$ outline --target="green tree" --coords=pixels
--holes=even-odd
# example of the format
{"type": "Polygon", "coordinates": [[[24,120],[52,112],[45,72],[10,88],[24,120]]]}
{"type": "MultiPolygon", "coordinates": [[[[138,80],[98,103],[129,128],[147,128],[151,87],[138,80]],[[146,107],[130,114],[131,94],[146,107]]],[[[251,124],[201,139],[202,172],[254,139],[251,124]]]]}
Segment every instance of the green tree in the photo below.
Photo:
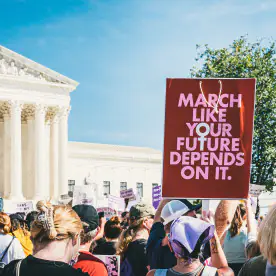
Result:
{"type": "Polygon", "coordinates": [[[251,183],[265,185],[267,190],[271,191],[275,185],[276,161],[276,55],[276,47],[274,41],[270,41],[265,44],[263,40],[253,43],[248,42],[247,37],[241,37],[233,42],[228,48],[216,49],[210,48],[207,44],[203,47],[197,46],[198,55],[196,59],[200,65],[191,69],[191,73],[192,77],[209,78],[257,78],[255,111],[254,126],[254,133],[252,153],[251,178],[251,183]]]}

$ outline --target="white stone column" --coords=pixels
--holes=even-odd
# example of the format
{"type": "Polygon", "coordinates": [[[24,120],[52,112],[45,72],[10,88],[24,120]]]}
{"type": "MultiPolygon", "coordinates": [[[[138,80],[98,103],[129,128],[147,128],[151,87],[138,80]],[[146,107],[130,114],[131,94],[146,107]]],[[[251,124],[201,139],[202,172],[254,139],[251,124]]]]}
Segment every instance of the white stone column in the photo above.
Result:
{"type": "MultiPolygon", "coordinates": [[[[50,197],[50,121],[46,119],[45,126],[45,186],[44,193],[48,200],[50,197]]],[[[46,116],[47,118],[47,113],[46,116]]]]}
{"type": "Polygon", "coordinates": [[[59,193],[59,176],[58,172],[59,154],[58,156],[59,150],[59,138],[58,140],[59,123],[57,114],[55,114],[51,121],[50,130],[50,181],[51,189],[50,194],[54,199],[58,199],[59,193]]]}
{"type": "Polygon", "coordinates": [[[33,190],[34,186],[34,168],[35,170],[34,161],[34,118],[32,117],[27,117],[27,161],[26,159],[27,165],[27,180],[26,182],[28,186],[28,197],[32,197],[34,192],[33,190]]]}
{"type": "Polygon", "coordinates": [[[59,196],[68,193],[68,170],[67,166],[68,160],[68,117],[70,109],[70,107],[62,107],[60,111],[59,132],[59,162],[58,166],[59,170],[59,196]]]}
{"type": "Polygon", "coordinates": [[[11,143],[10,138],[11,140],[10,131],[10,116],[9,114],[5,114],[3,115],[4,121],[4,197],[7,198],[9,197],[10,193],[10,164],[11,166],[10,157],[11,143]]]}
{"type": "Polygon", "coordinates": [[[45,119],[46,109],[44,105],[36,105],[35,112],[35,188],[34,199],[36,200],[40,200],[45,199],[44,189],[45,183],[45,128],[45,119]]]}
{"type": "Polygon", "coordinates": [[[9,199],[14,200],[23,200],[22,187],[22,154],[21,149],[22,151],[21,132],[21,118],[22,104],[17,101],[10,101],[10,111],[11,115],[10,126],[11,131],[10,133],[11,137],[10,168],[10,192],[9,199]]]}

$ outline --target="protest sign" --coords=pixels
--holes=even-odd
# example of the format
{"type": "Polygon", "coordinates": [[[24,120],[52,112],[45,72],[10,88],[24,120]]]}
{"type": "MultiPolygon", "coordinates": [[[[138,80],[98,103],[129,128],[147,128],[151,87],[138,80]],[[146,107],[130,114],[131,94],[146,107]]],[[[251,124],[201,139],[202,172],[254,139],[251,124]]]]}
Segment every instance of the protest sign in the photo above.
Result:
{"type": "Polygon", "coordinates": [[[265,186],[262,185],[250,184],[250,189],[249,194],[254,197],[258,197],[264,190],[265,192],[265,186]]]}
{"type": "Polygon", "coordinates": [[[85,185],[81,186],[75,186],[73,195],[73,199],[72,206],[78,205],[79,204],[94,205],[95,203],[95,197],[94,190],[92,185],[85,185]]]}
{"type": "Polygon", "coordinates": [[[61,205],[66,205],[70,204],[71,200],[72,202],[72,197],[71,197],[67,194],[63,194],[65,195],[61,195],[59,201],[58,199],[58,204],[61,205]]]}
{"type": "Polygon", "coordinates": [[[16,212],[21,212],[26,214],[32,211],[33,211],[33,202],[31,201],[20,202],[10,201],[5,201],[5,207],[4,211],[9,214],[18,213],[16,212]]]}
{"type": "Polygon", "coordinates": [[[166,104],[163,173],[162,196],[172,198],[231,199],[245,198],[248,196],[252,145],[255,87],[255,79],[167,79],[166,104]]]}
{"type": "Polygon", "coordinates": [[[3,198],[0,198],[0,212],[2,212],[4,207],[4,203],[3,198]]]}
{"type": "Polygon", "coordinates": [[[98,213],[103,212],[104,212],[104,216],[105,218],[110,219],[112,217],[116,215],[116,210],[108,207],[101,207],[96,209],[98,213]]]}
{"type": "Polygon", "coordinates": [[[162,197],[161,194],[161,185],[157,186],[156,186],[152,188],[152,204],[155,209],[157,209],[162,197]]]}
{"type": "Polygon", "coordinates": [[[119,276],[120,274],[120,256],[114,255],[94,255],[98,258],[103,261],[106,265],[108,272],[108,276],[119,276]]]}
{"type": "Polygon", "coordinates": [[[135,199],[135,196],[132,188],[129,189],[120,191],[120,197],[123,198],[135,199]]]}
{"type": "Polygon", "coordinates": [[[114,196],[113,195],[109,195],[108,198],[108,206],[113,209],[120,211],[123,211],[125,208],[125,203],[123,198],[114,196]]]}

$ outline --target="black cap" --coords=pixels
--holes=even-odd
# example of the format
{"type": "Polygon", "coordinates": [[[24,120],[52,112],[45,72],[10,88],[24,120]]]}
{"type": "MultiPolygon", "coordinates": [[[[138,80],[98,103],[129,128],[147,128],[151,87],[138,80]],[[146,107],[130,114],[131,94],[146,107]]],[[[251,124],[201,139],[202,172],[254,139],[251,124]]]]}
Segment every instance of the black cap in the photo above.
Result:
{"type": "Polygon", "coordinates": [[[25,217],[24,219],[24,214],[20,213],[14,213],[16,214],[11,214],[10,217],[11,220],[15,220],[15,219],[19,221],[20,222],[26,222],[25,217]]]}
{"type": "Polygon", "coordinates": [[[194,205],[189,201],[186,199],[177,199],[186,205],[189,209],[191,211],[196,211],[202,208],[202,203],[195,205],[194,205]]]}
{"type": "Polygon", "coordinates": [[[88,228],[84,229],[85,233],[86,232],[92,231],[98,228],[96,227],[99,227],[99,217],[97,211],[93,206],[89,205],[85,205],[81,204],[83,205],[75,205],[73,208],[73,210],[77,213],[80,218],[82,222],[84,222],[88,224],[88,228]]]}

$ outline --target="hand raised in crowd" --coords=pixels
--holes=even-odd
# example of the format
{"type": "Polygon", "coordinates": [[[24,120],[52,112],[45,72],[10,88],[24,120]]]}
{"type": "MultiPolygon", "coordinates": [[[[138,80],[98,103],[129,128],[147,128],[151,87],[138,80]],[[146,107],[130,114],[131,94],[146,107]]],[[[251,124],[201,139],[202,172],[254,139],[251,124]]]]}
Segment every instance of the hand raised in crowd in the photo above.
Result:
{"type": "Polygon", "coordinates": [[[211,224],[215,225],[215,216],[213,212],[211,211],[205,212],[207,211],[202,211],[202,213],[201,220],[202,220],[211,224]]]}

